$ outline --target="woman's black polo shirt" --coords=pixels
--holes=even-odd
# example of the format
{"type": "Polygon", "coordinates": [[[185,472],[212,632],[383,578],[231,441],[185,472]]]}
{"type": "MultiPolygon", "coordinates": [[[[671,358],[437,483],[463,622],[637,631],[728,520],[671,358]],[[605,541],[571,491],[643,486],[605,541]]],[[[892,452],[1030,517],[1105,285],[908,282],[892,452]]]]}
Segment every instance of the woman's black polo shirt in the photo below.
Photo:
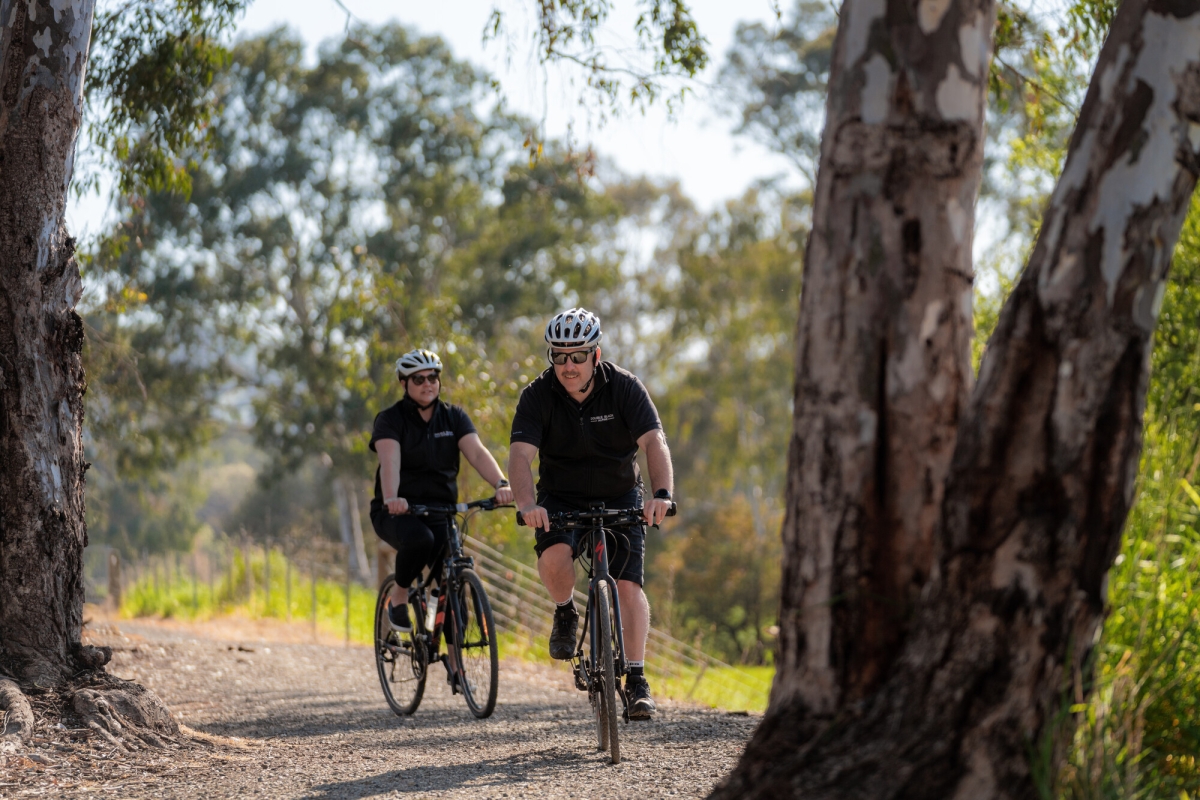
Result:
{"type": "Polygon", "coordinates": [[[581,404],[572,399],[549,367],[521,392],[514,418],[510,441],[530,444],[538,448],[540,454],[538,493],[568,500],[588,500],[614,497],[627,493],[638,484],[639,474],[636,458],[638,438],[651,430],[663,428],[657,411],[644,385],[631,373],[605,360],[598,365],[593,391],[581,404]]]}
{"type": "MultiPolygon", "coordinates": [[[[400,481],[398,495],[413,503],[458,503],[457,477],[460,465],[459,439],[477,431],[466,413],[461,407],[436,400],[430,422],[425,422],[416,403],[406,396],[376,416],[369,447],[376,452],[376,441],[390,439],[400,442],[400,481]]],[[[373,512],[382,509],[383,503],[380,470],[377,466],[375,481],[375,495],[371,505],[373,512]]]]}

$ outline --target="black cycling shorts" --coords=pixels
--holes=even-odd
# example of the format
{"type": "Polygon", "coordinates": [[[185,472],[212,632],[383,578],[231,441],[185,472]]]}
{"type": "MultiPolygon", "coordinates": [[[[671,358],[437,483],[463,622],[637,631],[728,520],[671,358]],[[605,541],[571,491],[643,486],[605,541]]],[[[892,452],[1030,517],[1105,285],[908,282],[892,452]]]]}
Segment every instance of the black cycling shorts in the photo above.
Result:
{"type": "MultiPolygon", "coordinates": [[[[610,573],[618,580],[632,581],[640,586],[644,585],[644,570],[646,530],[645,524],[612,529],[607,542],[610,573]]],[[[538,528],[535,532],[535,551],[540,559],[544,550],[552,545],[561,543],[570,544],[574,558],[581,554],[581,545],[587,531],[554,529],[548,532],[538,528]]],[[[551,514],[566,511],[586,510],[593,501],[571,502],[547,495],[541,495],[536,502],[551,514]]],[[[637,508],[642,507],[642,487],[639,485],[629,492],[616,498],[599,499],[606,508],[618,509],[637,508]]]]}

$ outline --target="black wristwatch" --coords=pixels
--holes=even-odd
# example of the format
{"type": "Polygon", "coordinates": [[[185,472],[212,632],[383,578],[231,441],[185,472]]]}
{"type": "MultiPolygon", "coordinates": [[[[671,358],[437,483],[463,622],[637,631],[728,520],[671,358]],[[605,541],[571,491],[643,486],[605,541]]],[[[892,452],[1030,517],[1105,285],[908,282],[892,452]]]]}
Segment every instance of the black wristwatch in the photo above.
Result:
{"type": "Polygon", "coordinates": [[[510,486],[509,480],[502,478],[496,485],[494,488],[498,490],[498,489],[510,486]]]}
{"type": "Polygon", "coordinates": [[[670,501],[672,498],[670,491],[665,488],[660,488],[654,492],[653,497],[656,499],[661,499],[670,501]]]}

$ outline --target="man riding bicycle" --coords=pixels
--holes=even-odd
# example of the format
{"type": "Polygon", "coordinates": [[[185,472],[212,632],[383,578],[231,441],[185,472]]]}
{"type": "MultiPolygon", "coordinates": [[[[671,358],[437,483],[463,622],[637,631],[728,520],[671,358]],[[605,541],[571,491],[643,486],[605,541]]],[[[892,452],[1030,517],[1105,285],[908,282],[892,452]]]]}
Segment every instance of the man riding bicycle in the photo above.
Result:
{"type": "MultiPolygon", "coordinates": [[[[670,509],[673,477],[670,455],[656,408],[638,377],[601,358],[599,317],[583,308],[573,308],[553,316],[544,330],[551,366],[522,390],[514,417],[511,436],[509,471],[517,504],[526,524],[534,527],[539,575],[557,606],[549,647],[552,658],[566,660],[575,656],[578,614],[572,598],[575,582],[574,559],[578,554],[580,531],[550,530],[549,513],[586,509],[597,500],[607,508],[642,508],[645,523],[658,525],[670,509]],[[635,457],[640,446],[646,453],[653,496],[643,502],[643,484],[635,457]],[[531,461],[540,452],[539,477],[535,494],[531,461]]],[[[617,582],[629,671],[626,683],[630,719],[651,719],[656,709],[644,672],[644,657],[651,613],[644,592],[645,527],[640,525],[619,531],[608,559],[617,582]]]]}
{"type": "Polygon", "coordinates": [[[395,571],[396,586],[390,600],[388,615],[394,630],[408,632],[412,630],[406,590],[425,568],[436,563],[449,540],[450,518],[434,516],[419,518],[407,513],[411,505],[458,503],[458,476],[461,452],[484,480],[496,488],[496,500],[503,505],[512,502],[512,492],[497,463],[482,442],[466,412],[461,407],[440,401],[442,363],[437,353],[419,348],[400,357],[396,363],[397,377],[405,392],[402,399],[376,416],[369,446],[379,457],[370,517],[377,535],[396,550],[395,571]]]}

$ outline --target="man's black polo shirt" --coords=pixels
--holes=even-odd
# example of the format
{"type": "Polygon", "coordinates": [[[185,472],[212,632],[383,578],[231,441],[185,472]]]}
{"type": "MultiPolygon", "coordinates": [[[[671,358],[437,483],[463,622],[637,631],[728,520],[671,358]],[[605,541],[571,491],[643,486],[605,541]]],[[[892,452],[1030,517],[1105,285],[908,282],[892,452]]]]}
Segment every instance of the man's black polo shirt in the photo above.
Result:
{"type": "Polygon", "coordinates": [[[521,392],[514,418],[510,441],[530,444],[538,448],[540,456],[538,492],[569,500],[607,499],[627,493],[638,484],[639,474],[636,459],[638,438],[651,430],[663,428],[657,411],[645,387],[637,377],[605,360],[598,365],[593,391],[581,404],[572,399],[558,380],[552,368],[548,368],[521,392]]]}
{"type": "MultiPolygon", "coordinates": [[[[390,439],[400,442],[400,481],[398,495],[413,503],[458,503],[457,477],[460,465],[459,439],[477,431],[466,413],[460,407],[437,400],[429,423],[425,422],[416,403],[406,396],[376,416],[369,447],[376,452],[376,441],[390,439]]],[[[377,511],[383,507],[380,470],[377,466],[372,510],[377,511]]]]}

